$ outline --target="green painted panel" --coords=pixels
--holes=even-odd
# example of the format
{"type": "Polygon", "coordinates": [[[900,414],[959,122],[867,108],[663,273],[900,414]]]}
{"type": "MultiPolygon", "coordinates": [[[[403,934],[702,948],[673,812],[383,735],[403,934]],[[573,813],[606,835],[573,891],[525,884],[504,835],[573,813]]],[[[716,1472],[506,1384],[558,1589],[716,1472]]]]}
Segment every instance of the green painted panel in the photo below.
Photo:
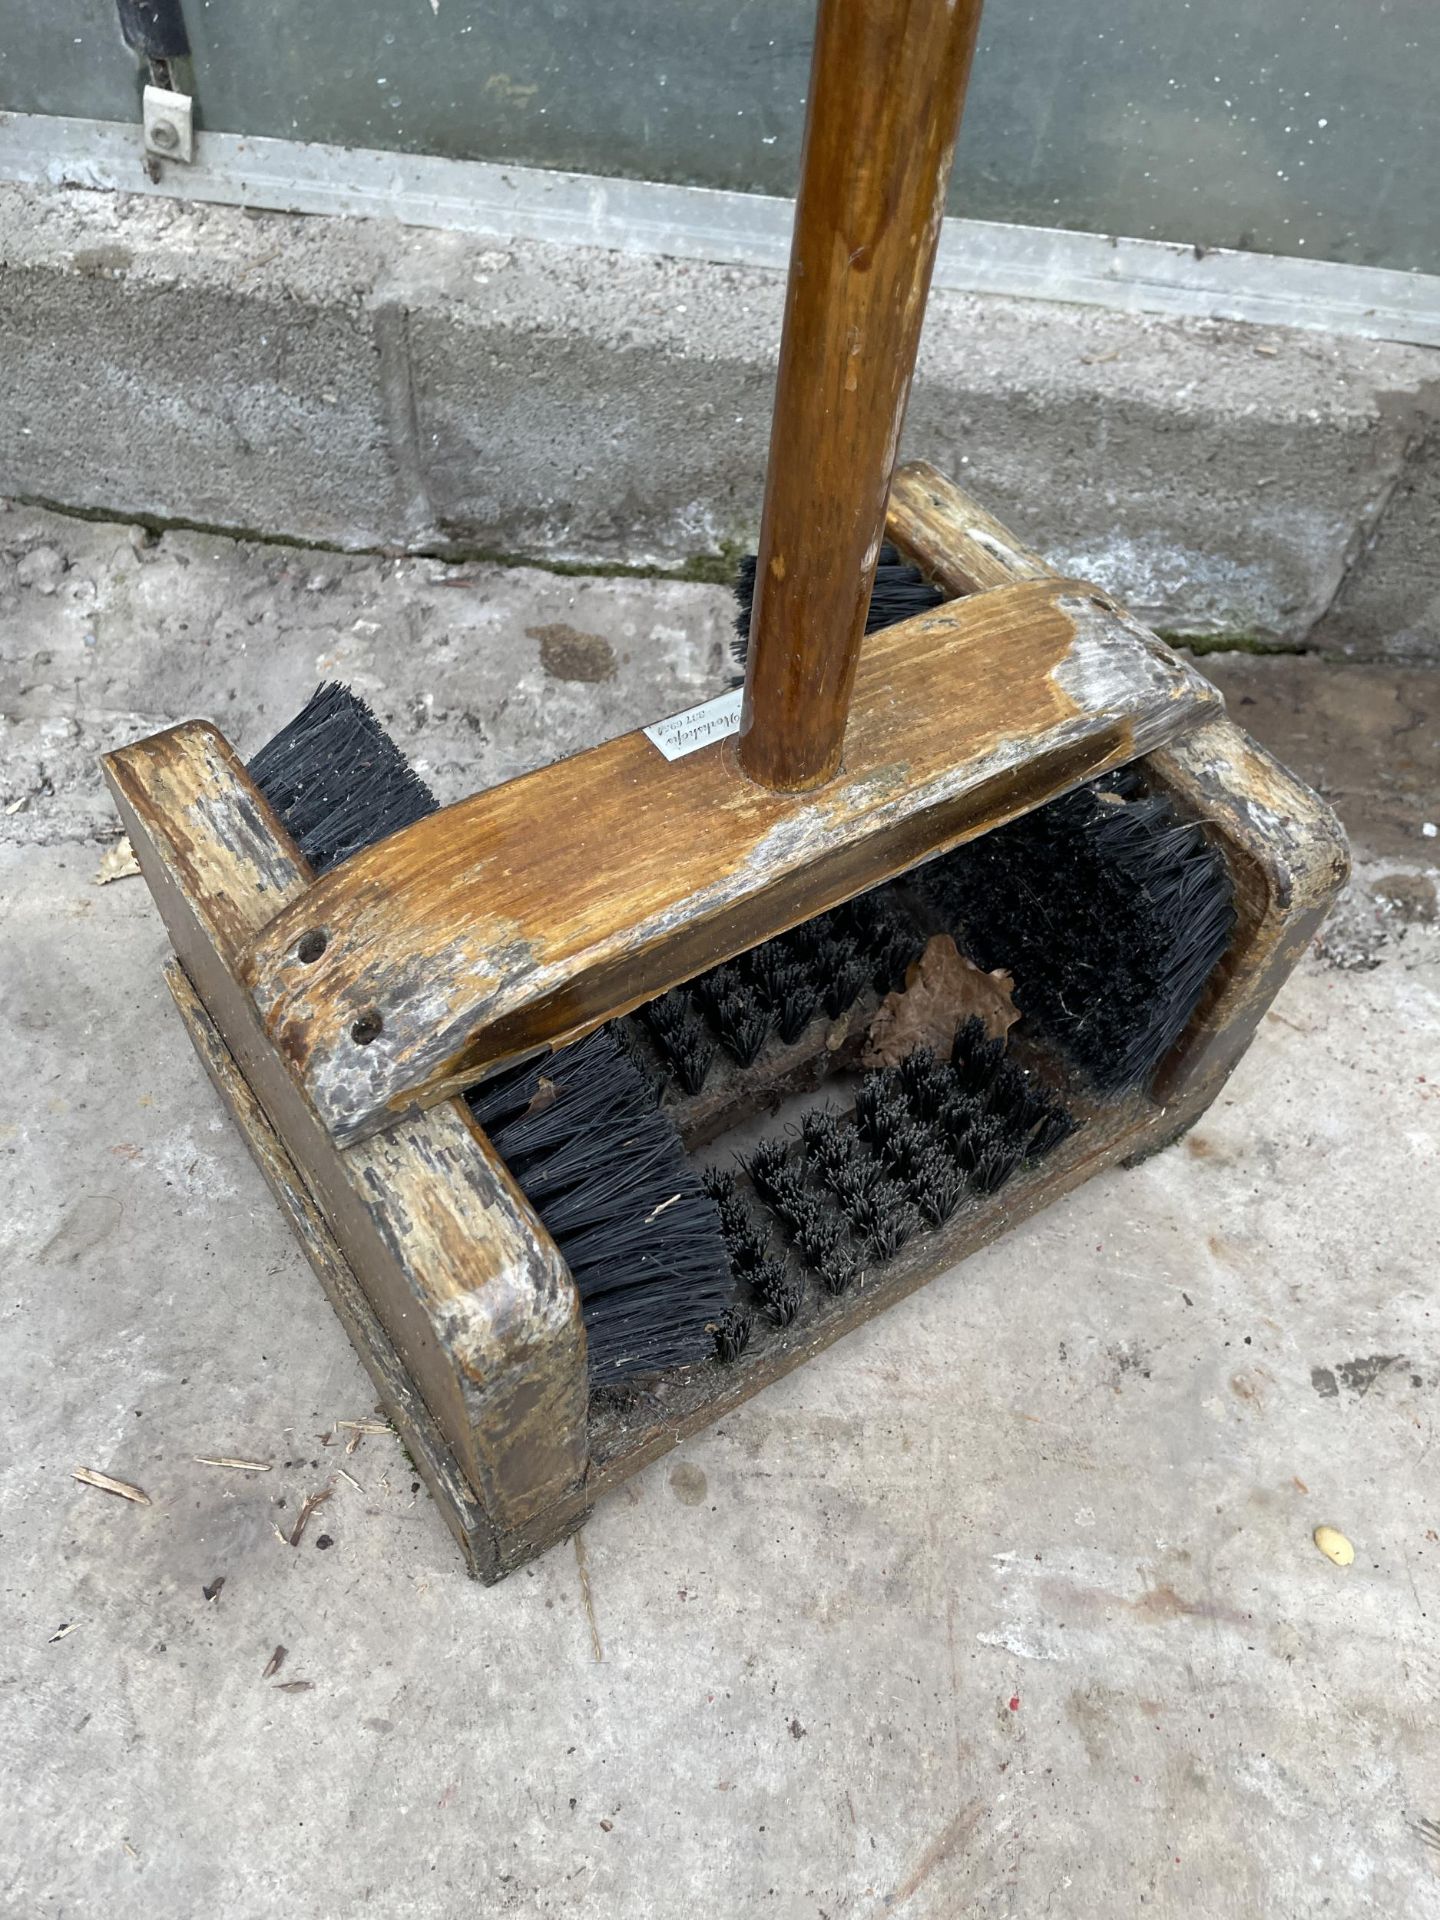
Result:
{"type": "MultiPolygon", "coordinates": [[[[1084,10],[1065,0],[990,0],[958,164],[951,210],[982,217],[1440,271],[1440,116],[1432,107],[1440,64],[1440,0],[1100,0],[1084,10]]],[[[513,0],[506,7],[456,0],[182,0],[193,46],[200,122],[225,130],[781,193],[794,188],[813,11],[807,0],[513,0]]],[[[106,0],[0,1],[0,102],[32,110],[117,115],[134,90],[114,29],[105,41],[106,0]]]]}
{"type": "Polygon", "coordinates": [[[106,119],[139,119],[142,79],[139,60],[123,43],[114,0],[0,0],[0,109],[106,119]]]}

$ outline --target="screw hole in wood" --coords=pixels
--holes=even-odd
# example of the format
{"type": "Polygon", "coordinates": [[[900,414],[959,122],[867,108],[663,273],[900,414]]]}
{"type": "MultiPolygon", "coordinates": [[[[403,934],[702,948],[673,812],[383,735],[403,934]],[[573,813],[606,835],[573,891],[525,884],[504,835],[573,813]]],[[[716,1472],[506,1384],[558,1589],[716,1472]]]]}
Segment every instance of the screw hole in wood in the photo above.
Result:
{"type": "Polygon", "coordinates": [[[383,1019],[378,1009],[371,1008],[362,1013],[353,1023],[350,1030],[352,1040],[358,1045],[368,1045],[378,1037],[383,1029],[383,1019]]]}
{"type": "Polygon", "coordinates": [[[304,933],[297,943],[296,954],[299,961],[305,964],[313,964],[321,958],[328,944],[327,935],[322,930],[311,930],[304,933]]]}

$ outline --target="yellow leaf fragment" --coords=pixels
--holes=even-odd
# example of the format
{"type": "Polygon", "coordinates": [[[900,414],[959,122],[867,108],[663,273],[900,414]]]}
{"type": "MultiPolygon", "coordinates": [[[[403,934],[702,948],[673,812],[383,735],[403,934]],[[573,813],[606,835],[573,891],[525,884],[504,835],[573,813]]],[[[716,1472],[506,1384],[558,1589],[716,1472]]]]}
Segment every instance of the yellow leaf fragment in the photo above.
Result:
{"type": "Polygon", "coordinates": [[[1335,1565],[1345,1567],[1351,1565],[1355,1558],[1355,1550],[1349,1539],[1336,1528],[1322,1524],[1314,1530],[1313,1539],[1320,1551],[1335,1565]]]}

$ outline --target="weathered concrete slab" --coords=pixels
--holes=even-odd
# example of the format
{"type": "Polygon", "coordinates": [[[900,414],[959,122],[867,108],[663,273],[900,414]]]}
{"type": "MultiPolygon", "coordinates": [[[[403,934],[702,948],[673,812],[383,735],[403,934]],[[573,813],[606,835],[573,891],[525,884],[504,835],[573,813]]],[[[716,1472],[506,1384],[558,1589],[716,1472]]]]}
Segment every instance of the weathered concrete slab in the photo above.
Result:
{"type": "MultiPolygon", "coordinates": [[[[340,545],[678,566],[753,537],[762,487],[782,288],[776,272],[404,229],[384,223],[272,215],[92,193],[0,186],[0,492],[340,545]]],[[[1357,656],[1440,653],[1432,582],[1407,530],[1437,412],[1434,354],[1426,349],[1291,331],[939,292],[932,301],[905,447],[951,469],[1065,566],[1092,573],[1162,628],[1306,643],[1314,636],[1357,656]]]]}
{"type": "Polygon", "coordinates": [[[834,1349],[632,1483],[569,1545],[492,1591],[473,1586],[393,1440],[369,1431],[370,1387],[191,1054],[158,976],[163,940],[142,882],[93,883],[110,827],[88,764],[97,744],[206,708],[253,742],[329,671],[355,678],[448,795],[690,700],[715,684],[726,606],[714,589],[301,554],[186,533],[138,547],[127,530],[18,511],[0,518],[1,747],[0,964],[0,1313],[0,1742],[7,1782],[0,1907],[31,1920],[92,1916],[565,1914],[581,1920],[999,1913],[1440,1917],[1433,1845],[1440,1805],[1440,1736],[1427,1702],[1440,1614],[1432,1446],[1440,1378],[1434,1319],[1440,1007],[1434,840],[1405,824],[1435,766],[1435,708],[1415,702],[1432,677],[1284,659],[1219,663],[1235,709],[1342,798],[1363,876],[1340,925],[1287,989],[1226,1096],[1189,1141],[1130,1173],[1108,1176],[834,1349]],[[140,1508],[72,1480],[81,1464],[139,1484],[152,1504],[140,1508]],[[1322,1521],[1354,1540],[1356,1564],[1341,1572],[1310,1541],[1322,1521]],[[306,1495],[331,1488],[298,1547],[283,1544],[306,1495]],[[265,1462],[263,1474],[204,1464],[197,1455],[265,1462]]]}
{"type": "Polygon", "coordinates": [[[1399,473],[1393,493],[1343,583],[1331,609],[1314,630],[1314,642],[1329,649],[1357,654],[1375,649],[1376,636],[1384,636],[1384,652],[1393,659],[1432,663],[1438,655],[1434,637],[1440,630],[1440,435],[1424,431],[1417,421],[1416,440],[1399,473]]]}

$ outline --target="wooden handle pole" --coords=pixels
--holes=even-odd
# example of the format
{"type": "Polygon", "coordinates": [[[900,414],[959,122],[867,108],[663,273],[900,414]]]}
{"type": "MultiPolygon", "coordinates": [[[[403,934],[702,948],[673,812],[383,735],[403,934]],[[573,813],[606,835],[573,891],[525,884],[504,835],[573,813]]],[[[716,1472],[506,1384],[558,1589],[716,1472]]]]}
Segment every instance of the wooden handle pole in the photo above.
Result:
{"type": "Polygon", "coordinates": [[[941,221],[956,131],[979,22],[981,0],[820,0],[757,571],[739,752],[742,769],[757,783],[787,792],[820,785],[836,773],[941,221]]]}

